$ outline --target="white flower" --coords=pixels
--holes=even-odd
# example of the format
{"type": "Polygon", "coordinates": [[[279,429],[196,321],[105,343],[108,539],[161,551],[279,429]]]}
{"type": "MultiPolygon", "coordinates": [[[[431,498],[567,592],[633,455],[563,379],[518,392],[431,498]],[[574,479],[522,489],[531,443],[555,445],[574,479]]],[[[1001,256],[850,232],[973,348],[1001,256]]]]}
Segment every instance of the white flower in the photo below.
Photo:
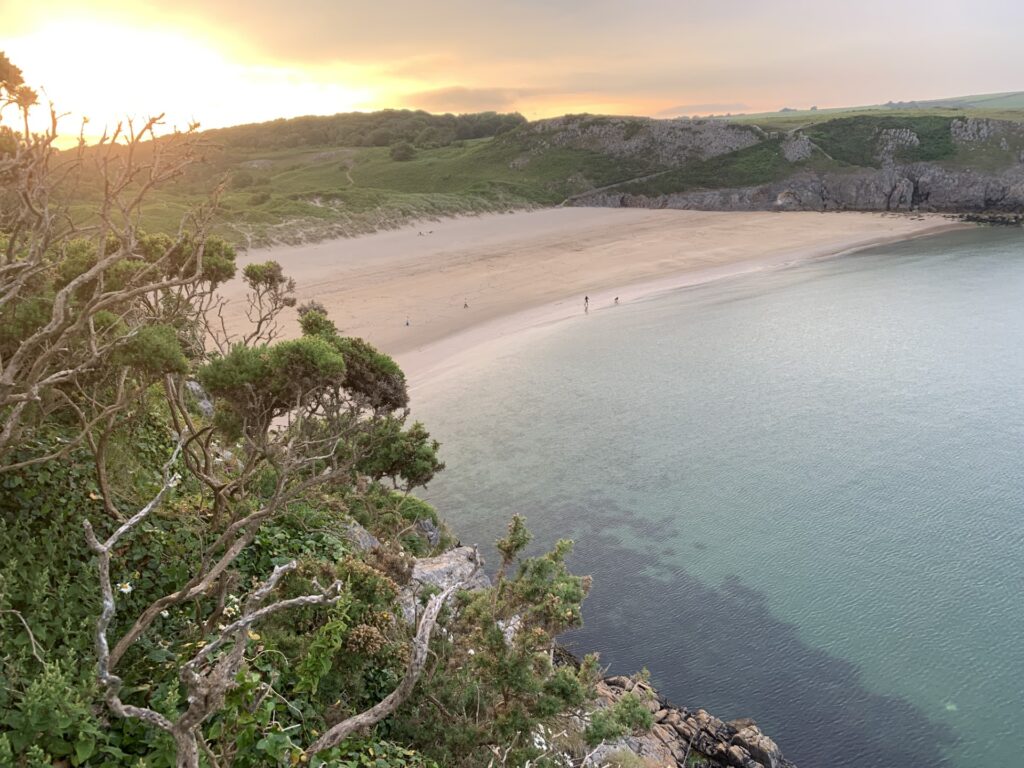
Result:
{"type": "Polygon", "coordinates": [[[129,582],[122,582],[117,585],[117,590],[124,594],[130,594],[133,590],[133,585],[129,582]]]}
{"type": "Polygon", "coordinates": [[[166,619],[170,617],[170,613],[169,610],[165,609],[160,612],[161,616],[166,619]]]}
{"type": "Polygon", "coordinates": [[[471,656],[475,655],[475,650],[473,649],[468,649],[467,653],[471,656]]]}
{"type": "Polygon", "coordinates": [[[177,486],[180,482],[182,478],[181,473],[175,473],[168,481],[168,486],[172,488],[177,486]]]}

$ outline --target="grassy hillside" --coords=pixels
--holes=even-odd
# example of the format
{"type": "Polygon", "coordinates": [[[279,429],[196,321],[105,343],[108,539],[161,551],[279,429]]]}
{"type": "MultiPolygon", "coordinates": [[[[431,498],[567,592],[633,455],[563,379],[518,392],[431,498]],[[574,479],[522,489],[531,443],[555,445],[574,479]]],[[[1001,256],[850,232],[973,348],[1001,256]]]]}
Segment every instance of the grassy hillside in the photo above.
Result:
{"type": "MultiPolygon", "coordinates": [[[[143,212],[149,230],[175,231],[183,214],[219,184],[225,185],[218,213],[218,233],[236,242],[251,245],[310,240],[369,232],[419,219],[556,205],[571,197],[596,190],[655,195],[694,190],[750,186],[781,180],[796,172],[880,167],[884,162],[930,162],[995,171],[1018,163],[1024,151],[1024,127],[1000,122],[995,134],[958,141],[954,137],[954,118],[983,117],[1024,122],[1023,94],[999,94],[942,101],[944,106],[883,107],[779,113],[720,121],[674,121],[581,115],[528,124],[518,115],[431,116],[425,113],[397,111],[281,121],[207,132],[211,148],[204,162],[174,184],[157,190],[143,212]],[[782,145],[793,138],[812,142],[810,155],[786,160],[782,145]]],[[[99,191],[86,184],[78,193],[82,215],[99,191]]]]}
{"type": "Polygon", "coordinates": [[[1024,120],[1024,91],[956,97],[933,100],[906,102],[891,102],[887,104],[821,109],[788,109],[783,111],[731,116],[728,121],[743,124],[756,125],[767,130],[794,130],[837,119],[857,117],[876,118],[891,116],[902,118],[935,117],[971,117],[1004,120],[1024,120]]]}
{"type": "MultiPolygon", "coordinates": [[[[257,245],[273,242],[292,242],[368,232],[416,219],[554,205],[577,192],[635,177],[644,169],[637,163],[586,149],[553,147],[537,152],[533,141],[504,136],[454,140],[442,146],[414,147],[411,160],[395,160],[390,147],[321,145],[265,148],[222,143],[223,131],[211,134],[215,144],[204,162],[177,183],[156,190],[143,212],[149,230],[173,232],[188,208],[202,202],[219,182],[226,185],[219,204],[219,233],[238,243],[257,245]]],[[[74,209],[83,216],[99,193],[98,187],[86,184],[77,194],[80,202],[74,209]]]]}
{"type": "Polygon", "coordinates": [[[643,180],[625,184],[615,188],[616,192],[652,196],[706,189],[749,186],[777,181],[793,173],[795,169],[825,169],[833,165],[819,154],[799,163],[790,162],[784,157],[781,139],[771,139],[757,145],[659,174],[643,180]]]}

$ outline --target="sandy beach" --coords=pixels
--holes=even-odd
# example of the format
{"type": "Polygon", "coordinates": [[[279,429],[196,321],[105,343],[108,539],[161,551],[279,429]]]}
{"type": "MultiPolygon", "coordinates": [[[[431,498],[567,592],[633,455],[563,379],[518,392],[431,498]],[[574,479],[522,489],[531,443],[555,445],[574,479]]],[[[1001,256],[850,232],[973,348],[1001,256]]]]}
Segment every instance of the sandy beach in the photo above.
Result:
{"type": "MultiPolygon", "coordinates": [[[[857,213],[704,212],[672,210],[561,208],[531,212],[462,218],[427,223],[353,239],[329,241],[313,245],[251,251],[239,259],[240,265],[275,258],[296,281],[299,301],[315,299],[327,307],[333,320],[347,334],[363,337],[398,359],[414,385],[441,368],[449,368],[455,358],[512,333],[584,313],[584,295],[589,296],[591,313],[613,306],[616,295],[623,304],[661,292],[725,277],[831,255],[962,226],[944,217],[857,213]]],[[[244,286],[236,279],[222,291],[230,301],[225,313],[229,326],[242,327],[244,286]]],[[[293,316],[288,319],[285,335],[299,333],[293,316]]]]}

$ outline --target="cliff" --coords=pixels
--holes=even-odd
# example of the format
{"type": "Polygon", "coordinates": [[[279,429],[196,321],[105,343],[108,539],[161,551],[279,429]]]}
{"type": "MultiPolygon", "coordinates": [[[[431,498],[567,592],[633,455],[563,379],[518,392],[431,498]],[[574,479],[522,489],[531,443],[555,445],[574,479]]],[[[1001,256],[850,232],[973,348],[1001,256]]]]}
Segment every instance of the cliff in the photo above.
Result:
{"type": "Polygon", "coordinates": [[[750,172],[756,183],[736,184],[735,166],[752,166],[736,153],[718,159],[722,173],[711,178],[692,167],[606,187],[573,197],[569,204],[591,206],[694,209],[698,210],[913,211],[956,213],[1019,213],[1024,211],[1024,123],[969,118],[942,120],[902,127],[890,121],[836,120],[805,131],[797,130],[783,136],[773,135],[755,147],[772,162],[762,162],[750,172]]]}

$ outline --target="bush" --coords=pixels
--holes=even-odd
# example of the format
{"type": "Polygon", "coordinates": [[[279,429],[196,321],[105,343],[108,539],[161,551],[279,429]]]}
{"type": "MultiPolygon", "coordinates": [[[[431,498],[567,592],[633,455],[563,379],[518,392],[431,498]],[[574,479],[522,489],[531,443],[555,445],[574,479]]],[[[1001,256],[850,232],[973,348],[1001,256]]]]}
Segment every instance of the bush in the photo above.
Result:
{"type": "Polygon", "coordinates": [[[396,161],[407,161],[413,159],[416,153],[414,146],[409,141],[401,141],[392,145],[389,153],[391,158],[396,161]]]}
{"type": "Polygon", "coordinates": [[[628,692],[612,705],[594,712],[591,717],[591,721],[585,732],[585,738],[592,747],[604,741],[612,741],[628,734],[648,730],[653,726],[653,716],[636,694],[628,692]]]}
{"type": "Polygon", "coordinates": [[[249,171],[243,170],[234,172],[230,179],[230,187],[233,189],[241,189],[252,186],[254,182],[254,177],[249,171]]]}

